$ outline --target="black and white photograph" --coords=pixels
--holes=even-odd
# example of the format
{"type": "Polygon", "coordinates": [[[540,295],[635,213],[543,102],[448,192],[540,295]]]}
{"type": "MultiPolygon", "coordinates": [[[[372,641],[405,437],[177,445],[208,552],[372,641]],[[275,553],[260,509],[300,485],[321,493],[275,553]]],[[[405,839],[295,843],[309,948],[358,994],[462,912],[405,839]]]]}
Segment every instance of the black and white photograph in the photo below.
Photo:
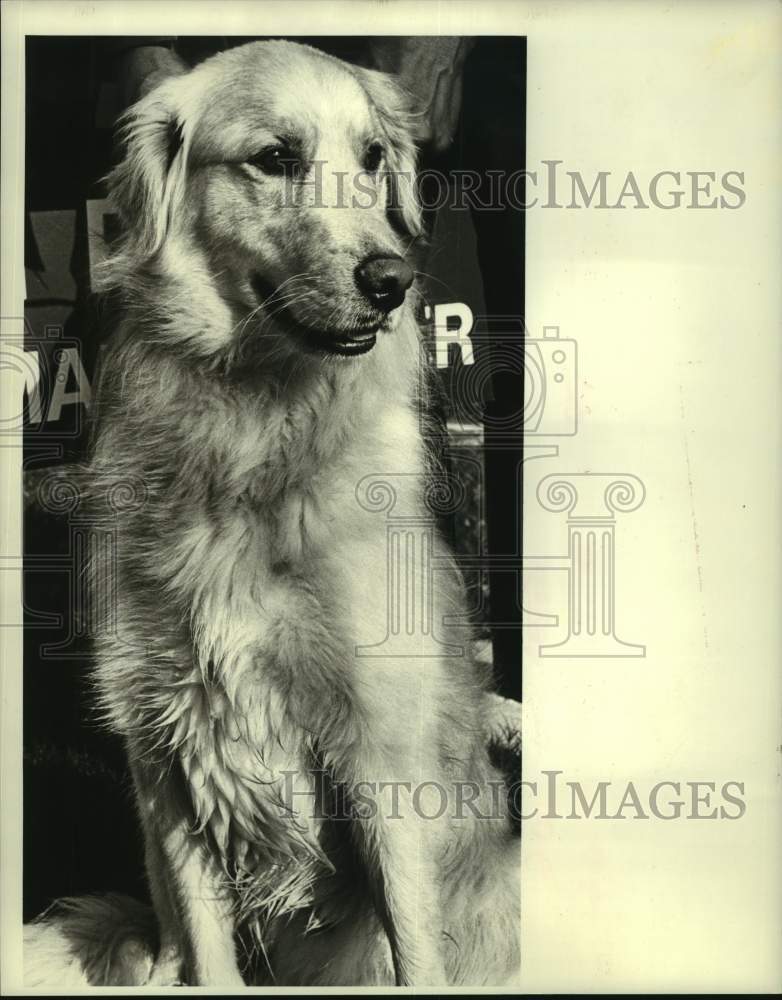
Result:
{"type": "Polygon", "coordinates": [[[3,542],[2,993],[83,995],[100,986],[162,992],[476,991],[514,994],[764,992],[782,988],[779,803],[779,416],[780,127],[771,94],[782,81],[782,9],[772,2],[565,2],[408,0],[89,3],[12,0],[3,4],[3,214],[2,377],[3,542]]]}
{"type": "Polygon", "coordinates": [[[471,214],[460,179],[523,174],[525,51],[523,37],[27,38],[26,193],[31,283],[26,314],[40,367],[25,440],[26,539],[25,853],[43,863],[25,867],[25,900],[27,939],[33,984],[57,985],[67,970],[77,985],[503,985],[518,979],[520,831],[512,797],[520,779],[521,608],[518,599],[523,353],[523,216],[511,207],[471,214]],[[46,557],[61,547],[72,559],[67,573],[54,573],[46,557]],[[66,817],[59,848],[45,845],[54,816],[66,817]],[[65,152],[54,165],[37,153],[53,144],[65,152]],[[492,542],[505,572],[489,573],[492,542]],[[507,318],[495,338],[486,312],[507,318]],[[491,385],[492,347],[504,365],[491,385]]]}

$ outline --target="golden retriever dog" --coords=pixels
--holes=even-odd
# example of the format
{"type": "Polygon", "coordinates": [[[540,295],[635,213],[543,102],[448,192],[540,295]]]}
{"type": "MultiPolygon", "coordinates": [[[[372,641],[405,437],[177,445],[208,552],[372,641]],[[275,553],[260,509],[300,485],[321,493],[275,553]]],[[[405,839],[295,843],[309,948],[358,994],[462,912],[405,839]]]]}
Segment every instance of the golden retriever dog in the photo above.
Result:
{"type": "Polygon", "coordinates": [[[412,179],[415,166],[414,121],[394,80],[299,44],[264,40],[229,50],[161,84],[126,113],[123,160],[110,176],[110,189],[126,235],[105,265],[101,284],[119,300],[122,319],[101,365],[91,466],[92,498],[144,494],[137,506],[92,500],[92,514],[114,540],[93,565],[94,598],[111,607],[97,636],[96,683],[105,717],[126,742],[145,841],[146,863],[160,941],[148,982],[231,988],[253,983],[424,986],[503,984],[516,974],[519,961],[519,847],[509,828],[503,781],[486,752],[486,679],[471,655],[458,570],[434,532],[425,499],[430,467],[420,413],[422,349],[410,295],[415,277],[408,250],[422,227],[412,179]],[[390,572],[388,517],[377,509],[378,490],[393,503],[393,518],[420,532],[402,545],[433,549],[409,553],[402,582],[390,572]],[[420,608],[414,628],[395,626],[401,609],[420,608]]]}

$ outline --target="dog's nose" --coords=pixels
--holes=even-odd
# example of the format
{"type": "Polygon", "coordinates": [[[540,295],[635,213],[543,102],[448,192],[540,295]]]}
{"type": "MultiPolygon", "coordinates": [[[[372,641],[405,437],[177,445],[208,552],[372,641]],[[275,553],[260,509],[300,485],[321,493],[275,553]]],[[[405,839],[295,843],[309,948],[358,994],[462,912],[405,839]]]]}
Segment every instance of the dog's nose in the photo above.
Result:
{"type": "Polygon", "coordinates": [[[355,272],[356,283],[361,291],[375,307],[388,313],[403,303],[407,289],[413,284],[414,272],[408,263],[399,256],[380,256],[368,258],[358,265],[355,272]]]}

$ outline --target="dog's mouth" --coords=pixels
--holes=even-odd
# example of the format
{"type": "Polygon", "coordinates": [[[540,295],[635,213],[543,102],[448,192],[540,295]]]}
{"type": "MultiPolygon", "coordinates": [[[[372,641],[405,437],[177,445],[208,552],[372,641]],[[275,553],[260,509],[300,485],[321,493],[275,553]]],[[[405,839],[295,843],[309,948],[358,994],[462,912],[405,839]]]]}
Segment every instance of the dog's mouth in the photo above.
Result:
{"type": "Polygon", "coordinates": [[[334,333],[324,333],[299,325],[299,331],[308,341],[316,349],[344,356],[357,356],[368,352],[376,345],[378,326],[334,333]]]}
{"type": "MultiPolygon", "coordinates": [[[[320,330],[302,323],[291,313],[287,306],[276,306],[272,303],[275,323],[282,325],[304,348],[314,352],[350,357],[364,354],[370,351],[376,344],[378,331],[381,326],[381,321],[367,323],[350,329],[320,330]]],[[[252,287],[260,303],[271,300],[276,289],[258,274],[252,277],[252,287]]]]}

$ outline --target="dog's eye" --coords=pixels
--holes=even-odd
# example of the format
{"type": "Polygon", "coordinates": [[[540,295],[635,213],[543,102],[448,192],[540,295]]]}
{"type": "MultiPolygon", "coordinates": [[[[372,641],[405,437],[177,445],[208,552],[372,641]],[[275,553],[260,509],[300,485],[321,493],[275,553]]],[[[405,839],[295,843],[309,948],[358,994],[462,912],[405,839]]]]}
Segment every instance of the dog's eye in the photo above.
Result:
{"type": "Polygon", "coordinates": [[[247,161],[252,165],[270,175],[287,176],[292,177],[297,175],[301,166],[300,161],[294,152],[288,146],[282,145],[268,146],[247,161]]]}
{"type": "Polygon", "coordinates": [[[367,148],[364,154],[362,162],[363,168],[367,171],[373,173],[377,171],[382,161],[384,152],[383,146],[378,142],[372,142],[367,148]]]}

